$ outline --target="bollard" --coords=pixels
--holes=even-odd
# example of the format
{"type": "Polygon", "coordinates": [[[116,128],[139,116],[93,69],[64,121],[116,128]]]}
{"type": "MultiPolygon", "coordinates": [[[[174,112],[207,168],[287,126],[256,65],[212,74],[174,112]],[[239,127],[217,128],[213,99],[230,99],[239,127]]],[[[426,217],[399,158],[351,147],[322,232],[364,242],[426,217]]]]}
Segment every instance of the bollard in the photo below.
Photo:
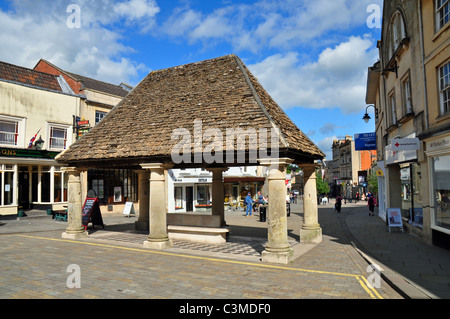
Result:
{"type": "Polygon", "coordinates": [[[261,206],[259,210],[260,220],[260,222],[265,222],[266,220],[266,206],[261,206]]]}

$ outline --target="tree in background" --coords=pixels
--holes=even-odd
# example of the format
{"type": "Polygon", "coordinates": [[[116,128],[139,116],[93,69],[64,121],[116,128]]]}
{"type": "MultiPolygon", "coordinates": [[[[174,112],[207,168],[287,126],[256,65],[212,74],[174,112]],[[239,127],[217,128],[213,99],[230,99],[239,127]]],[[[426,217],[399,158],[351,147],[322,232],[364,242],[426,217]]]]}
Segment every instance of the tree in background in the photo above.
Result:
{"type": "Polygon", "coordinates": [[[376,162],[374,162],[370,171],[368,178],[368,191],[369,191],[373,194],[378,194],[378,178],[376,172],[374,168],[376,166],[376,162]]]}
{"type": "Polygon", "coordinates": [[[316,170],[316,184],[317,194],[320,195],[325,195],[329,193],[330,192],[330,188],[328,184],[322,179],[322,175],[321,170],[316,170]]]}

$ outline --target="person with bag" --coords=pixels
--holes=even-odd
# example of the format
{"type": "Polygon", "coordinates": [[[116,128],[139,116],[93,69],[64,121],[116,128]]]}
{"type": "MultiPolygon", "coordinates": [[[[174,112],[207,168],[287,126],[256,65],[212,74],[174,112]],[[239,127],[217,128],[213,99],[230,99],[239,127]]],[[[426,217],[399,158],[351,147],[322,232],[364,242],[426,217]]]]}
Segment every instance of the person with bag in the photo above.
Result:
{"type": "Polygon", "coordinates": [[[336,198],[335,209],[337,213],[340,213],[341,211],[342,202],[342,198],[339,193],[338,196],[336,198]]]}

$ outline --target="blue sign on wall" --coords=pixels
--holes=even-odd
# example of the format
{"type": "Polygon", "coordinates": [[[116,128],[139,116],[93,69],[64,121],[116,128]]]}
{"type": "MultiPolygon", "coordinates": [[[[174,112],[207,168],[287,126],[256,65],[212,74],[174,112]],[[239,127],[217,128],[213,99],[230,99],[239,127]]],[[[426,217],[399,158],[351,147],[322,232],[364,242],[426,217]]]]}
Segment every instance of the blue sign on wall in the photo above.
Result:
{"type": "Polygon", "coordinates": [[[370,133],[363,133],[355,134],[355,149],[356,151],[369,150],[376,150],[376,135],[375,131],[370,133]]]}

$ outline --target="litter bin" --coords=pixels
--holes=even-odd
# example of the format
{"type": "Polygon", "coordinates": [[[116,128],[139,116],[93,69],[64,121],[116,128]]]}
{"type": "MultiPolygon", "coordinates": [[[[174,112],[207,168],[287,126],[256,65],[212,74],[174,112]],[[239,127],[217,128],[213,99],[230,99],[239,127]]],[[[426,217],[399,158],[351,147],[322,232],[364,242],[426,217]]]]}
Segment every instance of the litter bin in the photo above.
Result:
{"type": "Polygon", "coordinates": [[[290,215],[290,203],[287,203],[287,217],[291,216],[290,215]]]}
{"type": "Polygon", "coordinates": [[[266,220],[266,208],[268,207],[264,206],[262,206],[259,208],[260,222],[265,222],[266,220]]]}

